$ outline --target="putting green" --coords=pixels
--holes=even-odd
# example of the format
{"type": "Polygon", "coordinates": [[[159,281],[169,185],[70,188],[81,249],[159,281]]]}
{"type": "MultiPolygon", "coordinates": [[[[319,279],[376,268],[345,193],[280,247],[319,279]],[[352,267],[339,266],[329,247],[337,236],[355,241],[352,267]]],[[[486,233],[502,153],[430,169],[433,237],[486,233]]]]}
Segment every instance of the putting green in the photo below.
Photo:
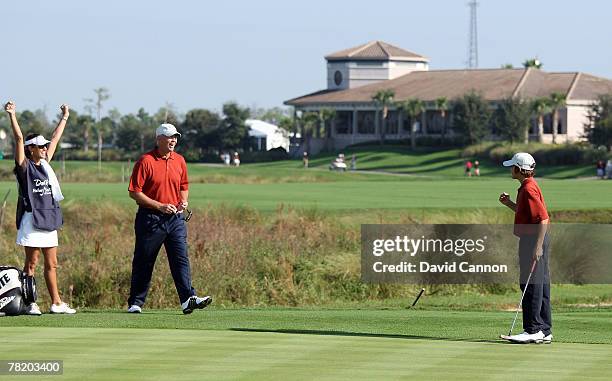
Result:
{"type": "MultiPolygon", "coordinates": [[[[612,369],[612,345],[555,343],[551,345],[516,345],[499,343],[416,339],[396,337],[382,337],[197,330],[72,328],[21,328],[1,328],[2,342],[0,359],[64,360],[64,375],[58,379],[72,380],[155,379],[210,380],[268,380],[272,379],[299,380],[447,379],[462,380],[520,379],[549,380],[572,379],[608,379],[612,369]]],[[[18,379],[39,379],[40,375],[18,379]]]]}

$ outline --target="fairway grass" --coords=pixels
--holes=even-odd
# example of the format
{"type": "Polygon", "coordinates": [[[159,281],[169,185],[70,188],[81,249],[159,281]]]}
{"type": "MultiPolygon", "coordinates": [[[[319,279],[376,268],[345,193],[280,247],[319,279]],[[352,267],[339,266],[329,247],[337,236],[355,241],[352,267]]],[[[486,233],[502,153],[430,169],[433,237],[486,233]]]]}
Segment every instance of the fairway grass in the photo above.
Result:
{"type": "MultiPolygon", "coordinates": [[[[350,147],[344,151],[346,159],[350,160],[352,154],[356,154],[358,172],[351,171],[341,174],[328,171],[329,165],[336,157],[338,153],[322,153],[310,158],[309,169],[304,169],[301,159],[255,163],[244,163],[239,168],[207,163],[188,163],[189,176],[193,182],[214,183],[267,183],[361,181],[385,181],[385,176],[379,173],[406,174],[421,178],[458,179],[465,177],[464,166],[466,160],[479,160],[482,177],[507,177],[509,173],[508,169],[489,159],[473,157],[467,158],[462,157],[462,150],[455,148],[420,148],[413,150],[404,145],[350,147]]],[[[97,161],[65,161],[55,160],[53,165],[64,182],[119,182],[129,177],[134,161],[104,161],[99,169],[97,161]]],[[[566,179],[581,177],[593,177],[595,173],[592,165],[538,165],[538,176],[549,178],[566,179]]],[[[0,177],[11,177],[13,160],[0,160],[0,177]]]]}
{"type": "MultiPolygon", "coordinates": [[[[503,208],[498,201],[499,193],[506,192],[515,197],[518,182],[509,179],[485,179],[389,181],[381,182],[355,181],[320,183],[233,184],[190,184],[190,204],[194,209],[220,205],[249,207],[262,211],[274,211],[280,206],[299,208],[351,212],[380,209],[394,210],[405,209],[458,209],[503,208]]],[[[612,208],[612,181],[580,180],[564,180],[542,179],[540,183],[549,210],[568,210],[612,208]]],[[[116,202],[128,205],[134,205],[133,201],[128,197],[127,184],[115,183],[66,183],[61,186],[66,199],[63,206],[75,201],[95,202],[116,202]]],[[[0,182],[0,195],[4,195],[8,189],[16,190],[15,182],[0,182]]],[[[9,199],[14,202],[16,192],[9,199]]]]}
{"type": "Polygon", "coordinates": [[[74,316],[56,316],[0,318],[0,334],[3,340],[0,352],[0,359],[64,360],[64,375],[59,379],[76,380],[146,379],[217,380],[296,380],[451,379],[455,380],[528,379],[540,380],[607,379],[612,371],[612,343],[610,337],[611,310],[555,314],[555,342],[551,345],[512,345],[497,339],[499,333],[506,333],[512,317],[511,313],[398,310],[381,311],[367,310],[219,310],[211,309],[184,316],[178,311],[148,311],[140,315],[130,315],[121,311],[104,311],[81,312],[74,316]]]}
{"type": "MultiPolygon", "coordinates": [[[[122,310],[84,310],[73,316],[65,315],[61,316],[46,314],[40,317],[24,316],[0,318],[0,328],[26,326],[40,328],[44,327],[81,328],[121,328],[223,330],[316,334],[327,335],[388,337],[459,341],[497,341],[499,335],[508,333],[515,311],[460,311],[401,309],[376,310],[372,309],[321,309],[269,308],[217,309],[212,308],[185,316],[178,310],[147,310],[141,315],[128,314],[122,310]]],[[[556,342],[592,344],[612,344],[612,308],[601,308],[576,311],[554,313],[554,334],[556,342]]],[[[514,330],[520,333],[520,315],[514,330]]]]}

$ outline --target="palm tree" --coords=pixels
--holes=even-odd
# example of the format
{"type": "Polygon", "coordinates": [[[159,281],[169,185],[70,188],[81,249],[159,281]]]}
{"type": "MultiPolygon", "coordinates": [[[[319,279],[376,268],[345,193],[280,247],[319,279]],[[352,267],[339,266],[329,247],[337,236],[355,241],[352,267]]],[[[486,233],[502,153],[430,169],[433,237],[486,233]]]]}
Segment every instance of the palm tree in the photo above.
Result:
{"type": "Polygon", "coordinates": [[[91,110],[95,110],[97,115],[96,124],[97,141],[98,147],[97,146],[98,156],[98,172],[101,173],[101,168],[103,137],[104,133],[107,132],[108,128],[102,124],[101,111],[103,107],[103,102],[110,98],[110,94],[108,89],[101,87],[93,90],[96,95],[96,99],[89,98],[84,101],[91,103],[92,107],[91,110]]]}
{"type": "Polygon", "coordinates": [[[324,108],[320,110],[319,111],[319,116],[321,123],[323,127],[325,138],[329,137],[331,135],[331,131],[327,127],[327,122],[335,118],[336,112],[334,109],[330,108],[324,108]]]}
{"type": "Polygon", "coordinates": [[[372,99],[376,104],[382,112],[382,125],[380,131],[380,141],[381,145],[384,144],[386,128],[386,121],[388,112],[388,108],[392,103],[395,95],[394,91],[389,89],[385,89],[377,92],[372,98],[372,99]]]}
{"type": "Polygon", "coordinates": [[[530,68],[532,67],[537,69],[541,69],[543,65],[542,64],[537,58],[533,58],[535,59],[528,59],[523,62],[524,69],[525,68],[530,68]]]}
{"type": "Polygon", "coordinates": [[[552,139],[553,144],[557,144],[557,140],[558,128],[557,128],[559,121],[559,110],[565,106],[566,102],[566,95],[558,92],[553,92],[550,96],[549,100],[549,104],[553,114],[553,141],[552,139]]]}
{"type": "Polygon", "coordinates": [[[545,97],[535,98],[531,103],[531,109],[533,113],[537,118],[538,127],[537,130],[538,141],[541,142],[543,141],[543,133],[544,115],[551,111],[549,99],[545,97]]]}
{"type": "Polygon", "coordinates": [[[304,112],[301,118],[302,124],[303,137],[305,144],[305,151],[310,153],[310,142],[314,129],[320,126],[320,121],[319,114],[315,112],[304,112]]]}
{"type": "Polygon", "coordinates": [[[333,108],[324,108],[319,111],[319,118],[323,127],[325,143],[325,148],[329,150],[329,139],[331,135],[331,126],[327,129],[327,122],[334,119],[336,112],[333,108]]]}
{"type": "Polygon", "coordinates": [[[416,148],[416,125],[418,120],[418,116],[424,111],[424,107],[422,101],[416,98],[413,98],[406,101],[397,104],[397,108],[403,112],[410,119],[411,125],[410,131],[411,147],[412,149],[416,148]]]}
{"type": "Polygon", "coordinates": [[[448,101],[446,97],[440,97],[435,100],[437,110],[440,112],[440,115],[442,119],[441,138],[442,141],[444,141],[446,129],[446,115],[448,108],[448,101]]]}

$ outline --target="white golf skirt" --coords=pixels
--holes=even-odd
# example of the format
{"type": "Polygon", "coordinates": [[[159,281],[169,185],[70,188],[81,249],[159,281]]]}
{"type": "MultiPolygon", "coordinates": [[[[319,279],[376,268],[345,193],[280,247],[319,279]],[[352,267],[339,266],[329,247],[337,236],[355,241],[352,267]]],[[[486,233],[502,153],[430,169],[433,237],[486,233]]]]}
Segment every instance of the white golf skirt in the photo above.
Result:
{"type": "Polygon", "coordinates": [[[45,231],[34,228],[32,222],[33,218],[31,212],[26,212],[22,218],[20,227],[17,234],[16,244],[22,246],[28,247],[43,248],[58,247],[58,236],[57,231],[45,231]]]}

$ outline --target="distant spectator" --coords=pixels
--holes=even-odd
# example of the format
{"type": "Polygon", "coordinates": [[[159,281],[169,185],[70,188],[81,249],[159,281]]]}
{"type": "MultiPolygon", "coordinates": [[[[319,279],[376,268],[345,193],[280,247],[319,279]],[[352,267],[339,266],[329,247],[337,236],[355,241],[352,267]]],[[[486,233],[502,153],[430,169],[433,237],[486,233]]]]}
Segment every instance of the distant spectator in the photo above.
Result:
{"type": "Polygon", "coordinates": [[[474,163],[474,175],[476,176],[480,176],[479,162],[477,159],[474,163]]]}
{"type": "Polygon", "coordinates": [[[233,162],[234,166],[239,167],[240,163],[240,158],[238,152],[234,152],[233,162]]]}
{"type": "Polygon", "coordinates": [[[303,154],[303,166],[304,168],[308,168],[309,166],[309,159],[308,152],[305,151],[303,154]]]}
{"type": "Polygon", "coordinates": [[[229,153],[227,152],[226,151],[223,155],[223,159],[224,163],[226,166],[230,166],[231,162],[231,158],[229,153]]]}
{"type": "Polygon", "coordinates": [[[472,162],[468,160],[465,165],[465,172],[468,177],[470,177],[472,176],[472,172],[471,171],[473,166],[472,162]]]}
{"type": "Polygon", "coordinates": [[[598,178],[604,179],[605,175],[605,170],[606,166],[603,160],[598,160],[596,164],[596,174],[598,178]]]}
{"type": "Polygon", "coordinates": [[[351,158],[351,170],[355,171],[357,168],[357,159],[355,154],[353,154],[351,158]]]}
{"type": "Polygon", "coordinates": [[[606,175],[607,179],[612,179],[612,160],[608,160],[607,163],[605,170],[606,171],[606,175]]]}

